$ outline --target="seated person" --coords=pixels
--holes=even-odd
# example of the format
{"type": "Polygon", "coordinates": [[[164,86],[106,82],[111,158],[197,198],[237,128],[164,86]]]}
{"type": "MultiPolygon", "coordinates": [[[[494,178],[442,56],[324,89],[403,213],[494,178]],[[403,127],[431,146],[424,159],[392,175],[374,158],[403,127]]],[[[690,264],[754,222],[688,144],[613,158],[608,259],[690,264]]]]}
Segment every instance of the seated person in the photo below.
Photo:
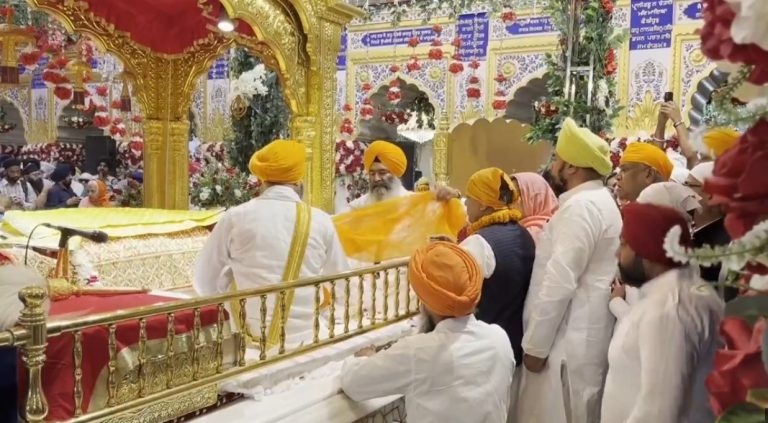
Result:
{"type": "Polygon", "coordinates": [[[81,200],[79,204],[79,208],[104,207],[111,207],[112,205],[109,199],[109,193],[106,184],[100,180],[90,180],[86,186],[88,195],[81,200]]]}
{"type": "Polygon", "coordinates": [[[435,242],[416,251],[409,264],[408,275],[414,290],[422,303],[422,316],[431,324],[428,332],[401,339],[388,350],[377,353],[374,347],[362,350],[343,365],[341,379],[342,390],[353,400],[360,401],[394,395],[405,395],[406,410],[409,421],[422,423],[447,422],[506,423],[514,365],[513,352],[506,334],[502,328],[476,320],[473,313],[480,299],[483,277],[479,265],[464,249],[450,242],[435,242]]]}
{"type": "Polygon", "coordinates": [[[48,209],[52,209],[70,207],[77,207],[80,202],[80,198],[75,192],[72,187],[73,179],[71,174],[69,165],[63,164],[59,164],[51,175],[51,179],[55,184],[48,193],[48,197],[45,206],[48,209]]]}

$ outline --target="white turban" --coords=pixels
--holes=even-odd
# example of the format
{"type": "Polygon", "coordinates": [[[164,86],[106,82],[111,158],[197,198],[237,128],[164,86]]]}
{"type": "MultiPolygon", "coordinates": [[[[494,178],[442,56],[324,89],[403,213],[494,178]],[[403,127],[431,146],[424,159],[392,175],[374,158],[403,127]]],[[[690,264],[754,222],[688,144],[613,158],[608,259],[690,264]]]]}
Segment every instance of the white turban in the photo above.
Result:
{"type": "Polygon", "coordinates": [[[690,224],[691,218],[689,212],[697,210],[701,208],[700,199],[702,198],[691,189],[685,186],[675,182],[664,182],[651,184],[641,192],[637,199],[637,203],[642,203],[668,207],[676,210],[687,219],[690,224]]]}

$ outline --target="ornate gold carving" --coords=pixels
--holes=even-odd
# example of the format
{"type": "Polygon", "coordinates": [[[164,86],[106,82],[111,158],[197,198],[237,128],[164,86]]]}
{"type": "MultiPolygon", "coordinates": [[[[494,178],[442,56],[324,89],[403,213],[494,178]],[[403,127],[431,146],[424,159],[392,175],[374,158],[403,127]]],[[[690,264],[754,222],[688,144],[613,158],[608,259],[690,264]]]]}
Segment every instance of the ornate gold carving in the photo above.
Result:
{"type": "Polygon", "coordinates": [[[501,70],[503,75],[508,78],[513,77],[517,72],[517,67],[514,63],[510,62],[507,62],[502,65],[501,70]]]}
{"type": "Polygon", "coordinates": [[[237,95],[230,105],[230,111],[233,117],[237,119],[242,118],[245,114],[247,110],[248,105],[242,97],[237,95]]]}
{"type": "Polygon", "coordinates": [[[74,379],[74,414],[76,417],[82,415],[82,402],[83,398],[82,379],[82,357],[83,353],[82,344],[82,330],[77,330],[73,332],[73,340],[74,344],[73,351],[74,379]]]}
{"type": "Polygon", "coordinates": [[[690,61],[692,65],[699,66],[705,64],[708,60],[704,55],[702,52],[700,48],[697,48],[691,52],[689,58],[690,61]]]}
{"type": "MultiPolygon", "coordinates": [[[[449,131],[449,118],[447,113],[443,113],[439,119],[438,124],[433,143],[433,170],[435,177],[435,183],[448,185],[448,164],[449,154],[448,150],[450,141],[451,134],[449,131]]],[[[410,311],[410,296],[406,298],[406,309],[410,311]]]]}
{"type": "Polygon", "coordinates": [[[147,422],[156,422],[169,421],[195,411],[212,405],[216,403],[218,396],[218,387],[214,385],[201,388],[170,397],[162,401],[156,402],[141,408],[115,416],[111,416],[101,421],[107,423],[124,423],[147,422]]]}
{"type": "Polygon", "coordinates": [[[18,296],[24,305],[18,323],[29,332],[29,340],[23,346],[21,350],[21,357],[27,369],[28,390],[24,412],[26,421],[32,423],[42,422],[48,413],[48,405],[42,389],[42,368],[46,358],[45,353],[47,342],[46,311],[44,307],[46,300],[46,291],[40,287],[28,287],[22,289],[18,296]]]}
{"type": "Polygon", "coordinates": [[[365,83],[370,81],[370,74],[366,71],[362,71],[358,73],[358,78],[357,78],[360,83],[365,83]]]}
{"type": "Polygon", "coordinates": [[[629,114],[621,129],[623,129],[622,133],[626,134],[630,134],[634,136],[642,132],[650,135],[654,130],[657,122],[657,118],[661,105],[657,103],[650,91],[646,91],[642,102],[635,105],[629,114]]]}
{"type": "Polygon", "coordinates": [[[320,180],[320,172],[316,165],[320,162],[316,157],[314,153],[317,142],[317,119],[309,116],[295,116],[291,122],[291,131],[293,138],[303,143],[306,149],[306,172],[305,183],[311,188],[305,191],[305,200],[313,205],[316,199],[323,197],[316,182],[320,180]]]}

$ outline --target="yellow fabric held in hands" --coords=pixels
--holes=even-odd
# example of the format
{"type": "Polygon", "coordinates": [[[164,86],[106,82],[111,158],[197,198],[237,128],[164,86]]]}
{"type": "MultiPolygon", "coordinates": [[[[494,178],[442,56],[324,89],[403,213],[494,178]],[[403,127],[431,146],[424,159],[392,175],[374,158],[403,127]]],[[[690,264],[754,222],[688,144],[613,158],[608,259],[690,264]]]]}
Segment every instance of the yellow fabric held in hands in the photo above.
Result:
{"type": "Polygon", "coordinates": [[[348,257],[361,261],[371,263],[410,256],[416,249],[429,243],[429,236],[446,235],[455,239],[458,233],[467,223],[465,208],[457,198],[446,202],[437,201],[434,192],[422,192],[411,195],[384,201],[356,210],[334,216],[333,220],[342,245],[348,257]]]}

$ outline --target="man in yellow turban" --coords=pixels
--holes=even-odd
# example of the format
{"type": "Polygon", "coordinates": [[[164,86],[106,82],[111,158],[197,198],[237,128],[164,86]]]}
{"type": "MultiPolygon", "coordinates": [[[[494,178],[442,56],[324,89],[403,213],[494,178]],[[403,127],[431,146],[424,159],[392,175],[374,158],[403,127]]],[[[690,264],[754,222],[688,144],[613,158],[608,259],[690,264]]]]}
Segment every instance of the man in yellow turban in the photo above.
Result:
{"type": "MultiPolygon", "coordinates": [[[[194,287],[201,296],[227,292],[233,289],[251,289],[303,278],[335,274],[348,270],[349,266],[334,226],[328,214],[303,202],[301,196],[306,154],[303,144],[288,140],[276,140],[252,155],[249,165],[250,170],[263,184],[260,196],[226,211],[218,222],[200,253],[194,276],[194,287]]],[[[296,289],[287,303],[287,323],[288,345],[311,342],[313,334],[314,291],[296,289]]],[[[248,326],[244,330],[252,335],[260,333],[260,306],[258,300],[247,303],[248,326]]],[[[274,345],[280,319],[278,307],[265,323],[269,329],[268,345],[274,345]]]]}
{"type": "Polygon", "coordinates": [[[365,170],[368,174],[369,192],[349,204],[349,209],[354,210],[389,199],[405,196],[411,193],[403,187],[400,179],[406,172],[408,162],[405,154],[401,148],[391,142],[383,141],[375,141],[366,148],[363,159],[365,170]]]}
{"type": "Polygon", "coordinates": [[[673,171],[674,166],[665,152],[654,144],[642,142],[635,142],[627,145],[621,159],[617,179],[616,195],[620,201],[629,202],[634,202],[643,190],[652,184],[669,181],[673,171]]]}
{"type": "Polygon", "coordinates": [[[437,242],[418,249],[412,256],[408,271],[409,280],[422,305],[422,317],[432,323],[427,333],[402,338],[389,349],[379,353],[373,348],[364,349],[344,363],[341,374],[341,385],[344,392],[356,402],[393,395],[404,395],[408,421],[424,423],[463,422],[506,423],[510,386],[513,377],[514,357],[507,336],[501,328],[476,320],[473,313],[480,298],[483,278],[480,268],[471,255],[453,243],[437,242]]]}
{"type": "Polygon", "coordinates": [[[703,136],[703,142],[710,152],[712,157],[717,158],[723,154],[737,143],[741,135],[742,134],[734,129],[723,127],[709,129],[703,136]]]}
{"type": "Polygon", "coordinates": [[[559,135],[556,151],[557,157],[550,169],[555,184],[566,190],[559,198],[561,205],[544,228],[536,247],[536,256],[524,313],[526,323],[522,346],[524,352],[520,394],[516,403],[517,422],[541,422],[554,423],[599,421],[603,381],[607,368],[607,355],[614,319],[606,305],[610,295],[609,288],[614,279],[617,267],[616,252],[619,246],[622,221],[618,207],[603,180],[612,170],[607,143],[587,129],[579,128],[573,120],[567,118],[559,135]]]}

